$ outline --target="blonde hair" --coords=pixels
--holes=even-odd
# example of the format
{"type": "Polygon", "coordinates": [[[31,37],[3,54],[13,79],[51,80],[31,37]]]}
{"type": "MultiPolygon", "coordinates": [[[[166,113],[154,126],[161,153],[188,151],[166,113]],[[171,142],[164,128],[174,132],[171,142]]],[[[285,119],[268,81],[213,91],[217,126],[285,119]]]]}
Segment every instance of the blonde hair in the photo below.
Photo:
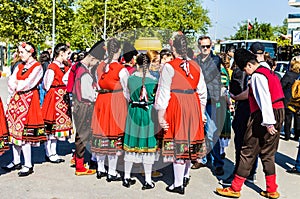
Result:
{"type": "Polygon", "coordinates": [[[152,50],[148,50],[146,55],[149,57],[150,61],[150,65],[149,70],[155,70],[155,66],[153,66],[152,62],[153,62],[158,59],[158,61],[160,57],[159,57],[160,55],[158,51],[152,50]]]}
{"type": "Polygon", "coordinates": [[[291,64],[291,70],[290,68],[291,71],[296,73],[300,73],[300,57],[293,57],[290,64],[291,64]]]}

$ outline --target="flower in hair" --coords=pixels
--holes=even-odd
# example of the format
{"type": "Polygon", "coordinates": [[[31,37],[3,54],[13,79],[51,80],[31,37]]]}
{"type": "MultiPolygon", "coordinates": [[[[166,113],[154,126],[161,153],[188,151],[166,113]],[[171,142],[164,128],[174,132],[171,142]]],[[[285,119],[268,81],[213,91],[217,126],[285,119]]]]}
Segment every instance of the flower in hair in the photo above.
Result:
{"type": "Polygon", "coordinates": [[[34,51],[33,47],[25,42],[21,42],[20,45],[20,46],[26,50],[28,52],[33,53],[34,51]]]}

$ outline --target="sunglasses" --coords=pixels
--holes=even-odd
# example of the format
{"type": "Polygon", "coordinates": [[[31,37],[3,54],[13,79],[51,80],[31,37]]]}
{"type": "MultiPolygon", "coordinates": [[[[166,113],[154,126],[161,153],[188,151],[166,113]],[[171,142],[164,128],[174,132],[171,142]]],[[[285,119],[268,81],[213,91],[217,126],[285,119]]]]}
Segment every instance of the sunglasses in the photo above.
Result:
{"type": "Polygon", "coordinates": [[[201,48],[206,48],[208,49],[212,46],[208,45],[200,45],[201,48]]]}

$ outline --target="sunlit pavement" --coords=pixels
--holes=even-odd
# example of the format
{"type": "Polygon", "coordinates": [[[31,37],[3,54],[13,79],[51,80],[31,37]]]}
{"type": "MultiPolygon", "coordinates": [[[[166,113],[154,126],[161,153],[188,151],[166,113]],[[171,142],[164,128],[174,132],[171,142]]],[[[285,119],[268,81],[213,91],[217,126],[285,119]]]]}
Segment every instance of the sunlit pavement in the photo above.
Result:
{"type": "MultiPolygon", "coordinates": [[[[144,177],[140,175],[134,175],[138,182],[129,188],[122,187],[122,182],[106,182],[105,178],[98,180],[95,175],[89,176],[75,176],[75,170],[69,166],[71,156],[71,152],[74,147],[74,143],[62,142],[58,142],[58,153],[66,162],[59,164],[52,164],[44,161],[44,147],[33,148],[32,153],[34,165],[34,173],[27,177],[20,178],[17,174],[18,170],[6,174],[4,170],[0,169],[0,199],[31,198],[45,199],[98,198],[188,198],[207,199],[222,198],[214,193],[216,187],[222,187],[218,183],[218,178],[213,174],[209,168],[202,168],[191,171],[191,181],[185,191],[185,196],[170,193],[165,191],[166,186],[172,182],[172,166],[167,166],[159,170],[165,175],[162,178],[154,179],[156,187],[151,190],[141,190],[144,177]]],[[[289,169],[294,163],[298,148],[298,143],[292,140],[288,141],[280,140],[279,150],[276,156],[276,170],[278,178],[277,182],[279,186],[278,190],[281,194],[281,198],[286,198],[290,199],[299,198],[300,190],[300,176],[290,174],[286,173],[286,169],[289,169]]],[[[260,190],[265,188],[265,182],[261,163],[259,163],[257,177],[257,181],[255,185],[247,183],[243,186],[240,199],[249,199],[264,198],[259,195],[260,190]]],[[[225,178],[229,175],[233,168],[234,156],[234,148],[232,141],[226,151],[225,168],[225,175],[221,176],[221,180],[225,178]]],[[[6,103],[7,93],[7,78],[0,78],[0,93],[3,103],[6,103]]],[[[12,152],[9,151],[0,157],[0,166],[4,166],[12,160],[12,152]]],[[[135,167],[135,171],[141,168],[135,167]]],[[[123,168],[121,164],[119,168],[123,168]]]]}

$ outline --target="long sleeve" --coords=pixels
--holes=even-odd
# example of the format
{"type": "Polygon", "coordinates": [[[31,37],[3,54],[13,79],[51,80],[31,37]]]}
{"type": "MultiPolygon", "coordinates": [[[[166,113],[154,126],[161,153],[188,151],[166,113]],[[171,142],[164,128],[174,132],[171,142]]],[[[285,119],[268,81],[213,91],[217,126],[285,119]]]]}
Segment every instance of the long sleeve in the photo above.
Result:
{"type": "Polygon", "coordinates": [[[169,65],[168,63],[163,66],[161,74],[158,85],[158,88],[156,93],[156,97],[155,104],[154,106],[156,110],[163,110],[167,108],[171,95],[170,96],[170,91],[172,80],[173,77],[175,72],[173,68],[170,64],[169,65]]]}
{"type": "Polygon", "coordinates": [[[262,113],[263,120],[261,125],[265,126],[275,124],[276,122],[272,106],[271,96],[269,90],[268,81],[266,77],[264,75],[260,74],[253,74],[251,80],[251,85],[255,99],[262,113]]]}
{"type": "Polygon", "coordinates": [[[34,68],[28,77],[24,80],[18,80],[18,84],[16,90],[17,92],[22,91],[26,91],[31,89],[35,87],[39,82],[42,79],[43,75],[43,69],[41,65],[39,65],[34,68]]]}
{"type": "Polygon", "coordinates": [[[47,92],[49,90],[53,82],[55,76],[55,72],[51,69],[47,69],[46,73],[45,74],[43,80],[44,84],[44,88],[46,89],[47,92]]]}
{"type": "Polygon", "coordinates": [[[207,100],[207,89],[206,85],[202,71],[201,69],[200,73],[200,77],[197,87],[197,91],[196,91],[198,94],[200,101],[200,102],[202,106],[206,106],[207,100]]]}
{"type": "Polygon", "coordinates": [[[91,101],[89,102],[94,102],[96,98],[96,92],[93,86],[93,81],[92,77],[88,74],[83,74],[81,78],[81,92],[82,98],[91,101]]]}
{"type": "Polygon", "coordinates": [[[124,68],[120,70],[119,75],[121,85],[122,85],[124,97],[129,101],[130,100],[130,96],[127,85],[129,76],[129,73],[127,69],[125,68],[124,68]]]}
{"type": "Polygon", "coordinates": [[[13,94],[16,90],[17,86],[17,82],[16,75],[18,72],[19,68],[17,67],[16,67],[12,75],[10,77],[9,75],[8,82],[8,91],[10,95],[14,95],[13,94]]]}

